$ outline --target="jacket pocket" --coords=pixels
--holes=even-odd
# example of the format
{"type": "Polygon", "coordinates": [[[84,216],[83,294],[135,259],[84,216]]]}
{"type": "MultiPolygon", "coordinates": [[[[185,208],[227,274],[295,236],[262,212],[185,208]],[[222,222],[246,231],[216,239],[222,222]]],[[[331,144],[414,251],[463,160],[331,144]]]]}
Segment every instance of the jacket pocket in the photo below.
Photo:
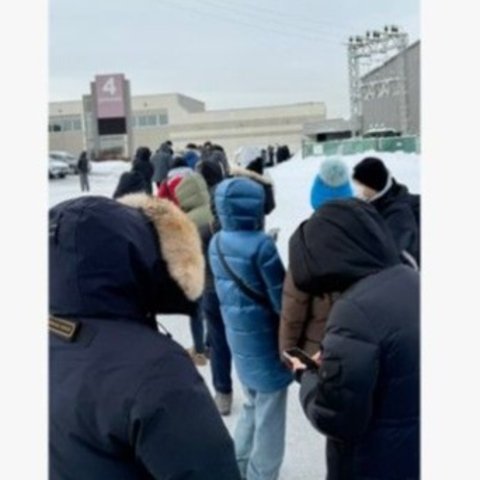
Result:
{"type": "Polygon", "coordinates": [[[327,404],[335,405],[336,408],[341,408],[341,387],[342,367],[340,359],[329,359],[323,361],[319,369],[320,385],[320,392],[327,404]]]}

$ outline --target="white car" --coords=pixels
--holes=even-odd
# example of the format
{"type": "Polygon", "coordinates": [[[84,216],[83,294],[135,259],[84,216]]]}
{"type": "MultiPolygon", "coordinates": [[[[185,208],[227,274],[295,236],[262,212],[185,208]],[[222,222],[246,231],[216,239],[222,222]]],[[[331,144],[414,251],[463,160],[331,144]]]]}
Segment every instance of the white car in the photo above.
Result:
{"type": "Polygon", "coordinates": [[[376,138],[393,137],[397,137],[401,136],[401,132],[398,131],[393,129],[387,128],[380,128],[378,129],[371,129],[367,131],[363,134],[363,138],[376,138]]]}
{"type": "Polygon", "coordinates": [[[58,178],[65,178],[70,171],[69,165],[65,162],[57,160],[55,160],[50,157],[49,160],[48,171],[49,179],[58,178]]]}
{"type": "Polygon", "coordinates": [[[51,160],[59,161],[63,162],[67,164],[69,168],[69,173],[78,174],[77,164],[79,159],[70,153],[63,151],[52,151],[48,153],[51,160]]]}

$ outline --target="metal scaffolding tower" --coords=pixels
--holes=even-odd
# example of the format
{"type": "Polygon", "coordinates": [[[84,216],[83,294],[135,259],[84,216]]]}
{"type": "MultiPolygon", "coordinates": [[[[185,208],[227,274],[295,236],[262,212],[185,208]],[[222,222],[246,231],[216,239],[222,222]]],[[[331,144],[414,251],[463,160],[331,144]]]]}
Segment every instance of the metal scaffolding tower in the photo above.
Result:
{"type": "Polygon", "coordinates": [[[365,36],[353,36],[349,38],[348,47],[348,59],[351,119],[357,131],[362,129],[362,100],[389,94],[392,90],[401,97],[400,108],[402,130],[406,131],[408,123],[406,75],[404,58],[399,64],[400,66],[396,76],[379,81],[362,82],[362,77],[379,65],[385,63],[388,59],[406,49],[408,45],[408,34],[404,32],[397,26],[386,26],[383,31],[367,31],[365,36]]]}

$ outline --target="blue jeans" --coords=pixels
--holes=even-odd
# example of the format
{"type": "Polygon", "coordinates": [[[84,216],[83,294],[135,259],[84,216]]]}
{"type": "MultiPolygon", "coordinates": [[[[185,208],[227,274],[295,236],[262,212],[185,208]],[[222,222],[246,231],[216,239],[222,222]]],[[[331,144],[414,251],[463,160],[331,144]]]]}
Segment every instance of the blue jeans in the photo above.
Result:
{"type": "Polygon", "coordinates": [[[190,317],[190,327],[192,335],[194,346],[196,353],[205,353],[205,335],[204,330],[202,300],[200,299],[197,304],[196,310],[195,314],[190,317]]]}
{"type": "Polygon", "coordinates": [[[285,447],[286,413],[288,388],[270,393],[259,393],[243,386],[246,398],[234,435],[235,448],[237,461],[242,478],[249,480],[277,480],[284,455],[285,447]]]}
{"type": "Polygon", "coordinates": [[[216,392],[227,394],[232,393],[232,379],[231,375],[232,361],[230,349],[227,342],[224,323],[221,314],[219,300],[215,290],[208,289],[204,292],[203,301],[203,310],[206,320],[208,328],[208,343],[210,350],[210,364],[212,375],[213,384],[216,392]]]}

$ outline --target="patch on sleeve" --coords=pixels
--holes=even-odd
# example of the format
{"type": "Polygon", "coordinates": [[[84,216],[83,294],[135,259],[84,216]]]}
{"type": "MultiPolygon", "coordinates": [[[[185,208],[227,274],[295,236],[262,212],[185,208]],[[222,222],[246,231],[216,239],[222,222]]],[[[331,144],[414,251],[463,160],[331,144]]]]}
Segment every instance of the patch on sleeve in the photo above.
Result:
{"type": "Polygon", "coordinates": [[[74,322],[69,320],[61,319],[57,317],[49,316],[49,331],[65,340],[70,342],[74,341],[80,327],[80,322],[74,322]]]}

